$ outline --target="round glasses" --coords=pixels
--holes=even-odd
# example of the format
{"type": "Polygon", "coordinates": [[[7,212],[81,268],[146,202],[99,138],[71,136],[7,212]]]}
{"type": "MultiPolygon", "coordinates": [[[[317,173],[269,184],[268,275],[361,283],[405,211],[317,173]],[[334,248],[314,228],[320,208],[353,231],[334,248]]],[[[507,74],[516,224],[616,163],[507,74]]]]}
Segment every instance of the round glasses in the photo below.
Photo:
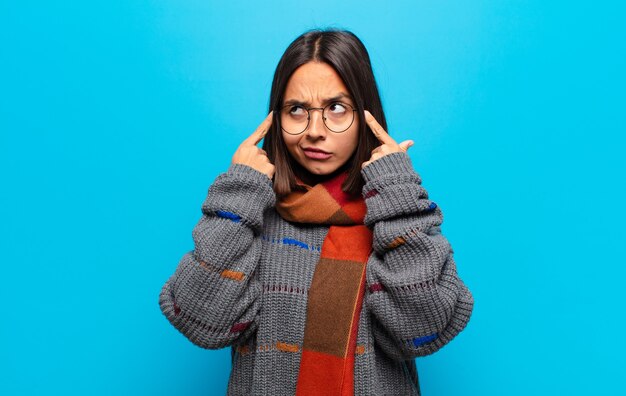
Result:
{"type": "Polygon", "coordinates": [[[350,105],[342,102],[332,102],[324,107],[316,108],[307,108],[302,105],[292,104],[283,106],[280,110],[280,121],[282,130],[291,135],[297,135],[303,133],[308,127],[310,120],[312,110],[322,110],[322,118],[324,123],[329,130],[335,133],[341,133],[346,131],[352,124],[354,120],[354,112],[358,111],[350,105]]]}

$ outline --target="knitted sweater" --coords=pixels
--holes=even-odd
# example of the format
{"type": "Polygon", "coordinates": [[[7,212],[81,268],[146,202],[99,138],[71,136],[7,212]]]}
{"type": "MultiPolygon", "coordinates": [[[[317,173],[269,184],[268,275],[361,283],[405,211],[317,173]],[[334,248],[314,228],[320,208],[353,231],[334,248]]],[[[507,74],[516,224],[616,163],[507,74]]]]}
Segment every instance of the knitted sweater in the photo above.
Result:
{"type": "MultiPolygon", "coordinates": [[[[274,209],[276,199],[271,180],[264,174],[246,165],[233,164],[215,179],[201,208],[202,216],[192,232],[195,248],[183,255],[176,270],[162,288],[159,298],[160,308],[171,324],[195,344],[203,348],[216,349],[231,346],[232,366],[227,395],[294,395],[299,368],[306,317],[307,294],[328,226],[292,223],[283,220],[274,209]]],[[[440,349],[466,327],[473,309],[473,296],[458,275],[451,246],[441,232],[442,211],[429,197],[406,152],[398,152],[386,155],[367,165],[361,172],[365,182],[363,190],[367,211],[364,223],[373,230],[373,251],[367,263],[365,295],[358,330],[354,372],[355,395],[420,395],[420,387],[414,358],[430,354],[440,349]]]]}

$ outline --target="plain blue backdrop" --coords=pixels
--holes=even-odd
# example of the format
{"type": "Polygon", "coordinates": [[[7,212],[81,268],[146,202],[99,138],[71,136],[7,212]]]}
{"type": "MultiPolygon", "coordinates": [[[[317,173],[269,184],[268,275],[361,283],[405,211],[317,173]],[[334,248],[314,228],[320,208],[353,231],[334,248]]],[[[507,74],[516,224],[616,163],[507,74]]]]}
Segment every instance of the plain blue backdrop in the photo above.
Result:
{"type": "Polygon", "coordinates": [[[625,244],[624,144],[626,104],[625,14],[621,2],[473,1],[358,2],[354,1],[247,2],[106,0],[86,2],[0,1],[0,228],[1,259],[0,395],[224,395],[230,369],[230,350],[208,351],[195,346],[172,327],[158,309],[158,293],[184,253],[193,247],[191,232],[210,183],[227,168],[238,145],[266,116],[273,73],[280,56],[292,40],[307,29],[328,26],[348,29],[360,36],[370,53],[392,137],[416,141],[409,153],[426,189],[444,211],[443,231],[454,248],[459,274],[474,294],[475,310],[467,328],[440,352],[416,360],[424,395],[623,395],[626,348],[623,332],[625,244]]]}

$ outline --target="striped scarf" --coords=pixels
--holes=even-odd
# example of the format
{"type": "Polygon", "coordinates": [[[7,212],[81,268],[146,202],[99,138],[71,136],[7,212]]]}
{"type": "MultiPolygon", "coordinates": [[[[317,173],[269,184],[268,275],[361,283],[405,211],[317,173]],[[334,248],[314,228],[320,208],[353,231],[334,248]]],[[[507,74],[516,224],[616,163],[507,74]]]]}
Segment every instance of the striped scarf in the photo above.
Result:
{"type": "Polygon", "coordinates": [[[311,187],[300,182],[308,191],[295,191],[278,200],[275,210],[287,221],[302,223],[324,224],[331,225],[322,245],[320,258],[315,268],[308,296],[304,338],[296,391],[296,396],[322,395],[337,396],[354,395],[354,360],[359,319],[365,287],[365,267],[372,248],[372,231],[362,223],[367,209],[362,197],[352,198],[341,190],[341,185],[348,175],[344,172],[329,180],[311,187]]]}

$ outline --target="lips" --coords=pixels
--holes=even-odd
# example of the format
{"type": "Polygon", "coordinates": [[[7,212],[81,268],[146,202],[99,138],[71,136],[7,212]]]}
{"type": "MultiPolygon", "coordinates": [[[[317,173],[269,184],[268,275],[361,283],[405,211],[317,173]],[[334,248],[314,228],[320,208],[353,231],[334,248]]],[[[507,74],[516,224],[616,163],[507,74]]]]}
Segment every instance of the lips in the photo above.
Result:
{"type": "Polygon", "coordinates": [[[331,153],[326,152],[326,151],[316,148],[312,147],[307,147],[302,149],[304,153],[308,158],[318,160],[322,160],[327,159],[331,157],[331,153]]]}
{"type": "Polygon", "coordinates": [[[321,153],[330,154],[330,153],[325,151],[318,148],[310,147],[306,147],[302,149],[305,151],[319,152],[321,153]]]}

